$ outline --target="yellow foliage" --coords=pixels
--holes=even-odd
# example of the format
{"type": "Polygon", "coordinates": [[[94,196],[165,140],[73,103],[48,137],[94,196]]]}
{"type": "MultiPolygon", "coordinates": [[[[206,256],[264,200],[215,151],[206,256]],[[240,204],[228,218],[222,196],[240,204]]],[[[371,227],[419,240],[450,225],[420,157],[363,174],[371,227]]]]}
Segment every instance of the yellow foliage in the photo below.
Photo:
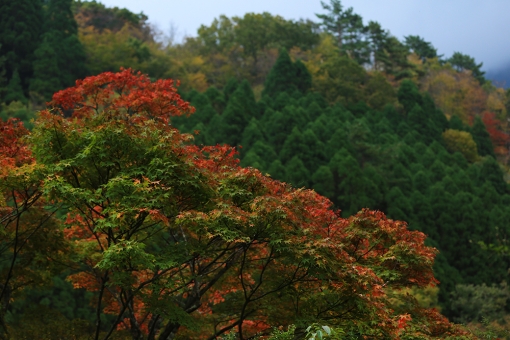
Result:
{"type": "Polygon", "coordinates": [[[504,88],[492,88],[488,94],[487,103],[487,107],[488,111],[496,113],[496,116],[500,119],[504,119],[507,114],[507,110],[505,104],[506,100],[506,94],[504,88]]]}
{"type": "Polygon", "coordinates": [[[422,86],[421,90],[429,92],[437,106],[449,117],[456,115],[461,118],[464,123],[469,124],[476,115],[479,115],[486,110],[486,104],[487,96],[477,80],[473,77],[469,71],[463,72],[457,72],[448,65],[441,66],[438,62],[431,62],[428,73],[422,80],[422,86]]]}
{"type": "Polygon", "coordinates": [[[122,67],[140,70],[142,65],[135,55],[133,48],[128,44],[129,38],[133,39],[133,28],[127,23],[119,32],[113,32],[106,29],[100,32],[92,26],[79,29],[79,38],[84,47],[87,54],[87,63],[93,74],[97,74],[106,71],[117,71],[122,67]]]}
{"type": "Polygon", "coordinates": [[[467,160],[471,162],[475,162],[479,158],[477,150],[477,146],[472,136],[469,132],[449,129],[443,133],[443,138],[445,142],[447,150],[453,153],[455,152],[459,152],[464,155],[467,160]]]}
{"type": "Polygon", "coordinates": [[[319,82],[324,81],[326,75],[321,75],[320,72],[321,66],[328,58],[339,55],[340,51],[336,45],[336,43],[331,35],[322,34],[321,37],[320,42],[316,48],[312,51],[307,51],[307,58],[303,58],[305,65],[312,76],[313,80],[319,82]]]}

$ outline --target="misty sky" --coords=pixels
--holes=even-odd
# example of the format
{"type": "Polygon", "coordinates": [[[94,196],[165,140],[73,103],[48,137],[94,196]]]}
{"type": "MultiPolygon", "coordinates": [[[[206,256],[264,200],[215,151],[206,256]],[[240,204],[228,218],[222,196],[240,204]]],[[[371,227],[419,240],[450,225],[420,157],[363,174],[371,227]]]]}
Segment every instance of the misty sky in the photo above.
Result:
{"type": "MultiPolygon", "coordinates": [[[[432,43],[439,53],[448,58],[455,50],[467,54],[484,63],[484,70],[489,71],[510,65],[510,21],[507,17],[510,13],[510,0],[342,0],[344,7],[353,7],[355,12],[362,16],[365,24],[372,20],[378,22],[400,40],[407,35],[419,35],[432,43]]],[[[179,0],[97,0],[110,7],[124,7],[136,13],[143,11],[148,16],[151,23],[157,24],[162,31],[168,31],[171,23],[177,28],[180,37],[187,35],[194,36],[199,26],[203,24],[209,25],[217,17],[222,14],[229,16],[242,16],[248,12],[260,13],[266,11],[274,15],[279,15],[287,19],[307,18],[316,21],[315,13],[324,13],[319,0],[179,0]]]]}

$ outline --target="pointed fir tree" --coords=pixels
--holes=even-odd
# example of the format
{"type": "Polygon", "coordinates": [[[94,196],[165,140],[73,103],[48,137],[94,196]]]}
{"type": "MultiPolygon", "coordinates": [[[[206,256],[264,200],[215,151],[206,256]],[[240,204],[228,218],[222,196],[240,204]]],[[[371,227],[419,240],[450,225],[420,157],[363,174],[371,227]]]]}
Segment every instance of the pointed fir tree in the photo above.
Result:
{"type": "Polygon", "coordinates": [[[334,198],[334,189],[333,174],[328,166],[320,166],[317,170],[312,176],[312,188],[316,190],[320,194],[329,198],[333,200],[334,198]]]}
{"type": "Polygon", "coordinates": [[[13,74],[7,86],[6,90],[6,94],[3,100],[6,103],[10,103],[15,101],[19,101],[25,104],[27,103],[27,99],[24,95],[20,76],[17,70],[14,70],[13,74]]]}
{"type": "Polygon", "coordinates": [[[485,125],[480,117],[476,115],[471,131],[473,138],[477,145],[478,154],[481,156],[490,156],[495,157],[493,145],[489,134],[486,129],[485,125]]]}
{"type": "Polygon", "coordinates": [[[313,173],[317,170],[319,166],[326,163],[326,157],[324,153],[325,146],[317,137],[311,129],[306,129],[302,135],[302,143],[307,146],[305,155],[304,160],[305,165],[310,172],[313,173]]]}
{"type": "Polygon", "coordinates": [[[460,131],[466,131],[466,128],[464,124],[461,119],[457,115],[453,115],[448,122],[448,128],[460,131]]]}
{"type": "MultiPolygon", "coordinates": [[[[264,162],[260,164],[269,166],[274,160],[278,159],[277,155],[273,148],[268,144],[262,141],[263,140],[257,140],[253,145],[253,146],[247,151],[252,152],[258,156],[264,162]]],[[[264,167],[260,169],[261,171],[266,170],[268,169],[264,167]]]]}
{"type": "Polygon", "coordinates": [[[279,159],[276,159],[276,160],[272,162],[268,170],[268,171],[272,178],[282,181],[286,181],[286,169],[279,159]]]}
{"type": "Polygon", "coordinates": [[[398,187],[394,187],[386,194],[386,200],[388,208],[387,211],[389,217],[393,219],[401,220],[406,221],[408,220],[412,213],[412,206],[407,198],[398,187]]]}
{"type": "Polygon", "coordinates": [[[441,137],[441,131],[430,119],[427,115],[425,111],[421,106],[416,104],[409,112],[407,118],[409,126],[420,134],[420,139],[427,144],[441,137]]]}
{"type": "Polygon", "coordinates": [[[308,145],[305,144],[303,140],[301,131],[296,127],[294,127],[290,135],[287,137],[279,154],[281,162],[285,164],[292,159],[295,155],[299,155],[302,159],[307,157],[308,145]]]}
{"type": "Polygon", "coordinates": [[[31,80],[29,89],[32,97],[34,97],[38,102],[50,101],[53,94],[62,88],[62,84],[60,80],[60,71],[57,64],[57,55],[46,39],[45,39],[35,52],[36,59],[33,65],[34,71],[34,75],[31,80]]]}
{"type": "Polygon", "coordinates": [[[421,171],[420,171],[413,175],[413,187],[415,191],[417,191],[416,190],[425,195],[428,191],[431,186],[431,182],[430,179],[425,172],[421,171]]]}
{"type": "Polygon", "coordinates": [[[309,187],[310,174],[301,160],[299,156],[295,155],[290,161],[286,163],[285,168],[285,177],[286,181],[290,183],[296,187],[309,187]]]}
{"type": "MultiPolygon", "coordinates": [[[[251,97],[245,93],[247,92],[246,87],[241,84],[230,97],[226,108],[221,116],[221,123],[219,127],[218,135],[222,143],[225,143],[230,145],[237,146],[241,141],[242,135],[246,126],[247,126],[250,118],[250,113],[249,109],[252,102],[254,103],[254,98],[249,98],[251,97]]],[[[251,92],[251,88],[247,89],[251,92]]]]}
{"type": "Polygon", "coordinates": [[[50,0],[48,6],[46,18],[46,28],[45,37],[53,49],[57,54],[57,61],[60,72],[60,81],[63,87],[72,86],[76,80],[85,77],[88,73],[86,65],[86,56],[84,48],[78,38],[78,28],[71,9],[73,0],[50,0]]]}
{"type": "Polygon", "coordinates": [[[258,122],[255,118],[251,118],[251,119],[248,125],[244,130],[241,141],[242,148],[241,152],[245,152],[245,150],[249,150],[257,141],[265,141],[265,137],[258,122]]]}
{"type": "Polygon", "coordinates": [[[422,97],[416,85],[413,81],[405,79],[401,84],[397,94],[398,101],[403,105],[404,109],[407,113],[413,109],[416,104],[422,106],[422,97]]]}
{"type": "Polygon", "coordinates": [[[502,171],[501,167],[497,161],[492,157],[487,157],[487,159],[483,162],[482,167],[479,174],[480,180],[490,184],[494,187],[499,194],[505,194],[509,192],[508,185],[504,179],[503,171],[502,171]]]}
{"type": "Polygon", "coordinates": [[[263,172],[266,170],[267,166],[266,164],[259,155],[257,155],[255,151],[251,150],[249,150],[243,158],[241,162],[241,166],[246,167],[252,167],[258,169],[263,172]]]}
{"type": "Polygon", "coordinates": [[[239,82],[234,78],[230,78],[227,82],[223,89],[224,99],[227,104],[229,100],[231,95],[236,91],[239,85],[239,82]]]}
{"type": "Polygon", "coordinates": [[[6,56],[5,66],[7,79],[11,80],[17,70],[24,96],[28,95],[29,80],[32,76],[32,63],[34,60],[34,53],[40,42],[40,37],[43,32],[44,13],[42,7],[42,1],[36,0],[18,0],[14,1],[0,1],[0,56],[6,56]]]}
{"type": "Polygon", "coordinates": [[[266,95],[275,98],[282,92],[292,93],[296,91],[302,94],[306,93],[311,86],[311,76],[305,65],[300,61],[293,63],[289,55],[285,49],[282,49],[276,62],[266,78],[262,95],[266,95]]]}
{"type": "Polygon", "coordinates": [[[211,104],[216,111],[216,112],[221,114],[223,111],[226,105],[225,100],[223,93],[219,91],[216,87],[212,86],[210,86],[204,93],[204,94],[209,100],[211,104]]]}
{"type": "MultiPolygon", "coordinates": [[[[7,88],[6,65],[7,60],[6,56],[2,55],[0,57],[0,101],[3,101],[7,88]]],[[[1,49],[1,44],[0,46],[0,51],[1,49]]]]}

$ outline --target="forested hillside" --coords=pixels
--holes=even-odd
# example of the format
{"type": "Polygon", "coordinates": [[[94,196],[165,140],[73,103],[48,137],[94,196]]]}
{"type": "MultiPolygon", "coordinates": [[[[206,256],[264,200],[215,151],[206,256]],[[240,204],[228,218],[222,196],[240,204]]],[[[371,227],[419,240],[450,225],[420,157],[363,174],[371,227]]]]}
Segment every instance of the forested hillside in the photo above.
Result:
{"type": "MultiPolygon", "coordinates": [[[[50,195],[39,203],[36,219],[67,220],[59,231],[52,231],[60,241],[49,247],[46,243],[21,257],[17,227],[1,236],[5,247],[0,256],[5,263],[1,268],[0,300],[9,297],[6,287],[13,290],[11,302],[2,303],[1,329],[9,331],[38,311],[29,304],[31,300],[79,330],[96,323],[96,339],[110,336],[106,327],[130,315],[133,338],[142,334],[174,334],[181,325],[192,330],[194,321],[180,312],[164,327],[131,311],[134,300],[142,306],[157,305],[153,296],[124,296],[106,309],[125,308],[118,316],[101,311],[101,304],[89,304],[108,285],[97,269],[110,270],[107,264],[98,260],[89,243],[75,241],[87,233],[72,228],[85,225],[83,218],[110,209],[125,223],[133,211],[159,223],[181,217],[190,239],[197,237],[193,250],[199,253],[212,246],[196,235],[195,223],[205,223],[205,215],[183,217],[189,205],[174,202],[172,213],[158,206],[150,190],[159,180],[170,188],[182,182],[182,196],[198,190],[190,205],[204,206],[201,214],[211,214],[211,235],[226,242],[226,251],[242,238],[235,229],[221,229],[208,203],[215,201],[230,221],[235,210],[248,214],[245,198],[256,205],[258,196],[279,195],[279,181],[292,184],[287,194],[304,201],[287,212],[290,223],[300,224],[297,211],[326,202],[303,193],[298,188],[312,189],[332,202],[338,221],[351,221],[361,236],[364,226],[357,222],[368,210],[384,212],[390,221],[406,221],[410,230],[427,234],[426,246],[439,250],[432,268],[440,289],[422,289],[434,281],[409,274],[418,264],[399,260],[403,253],[393,254],[398,260],[390,273],[380,274],[383,263],[366,265],[384,280],[393,281],[402,271],[420,284],[395,284],[392,289],[405,288],[424,307],[437,307],[452,322],[510,321],[509,258],[510,214],[509,158],[510,152],[510,90],[500,89],[485,78],[481,62],[459,52],[445,58],[423,37],[408,35],[402,42],[376,22],[366,22],[351,8],[344,8],[339,0],[323,3],[323,13],[310,20],[290,20],[268,13],[248,13],[241,17],[220,17],[202,26],[195,35],[178,44],[149,24],[146,16],[92,1],[52,0],[22,0],[0,3],[0,119],[21,119],[25,128],[10,121],[2,124],[4,167],[31,166],[29,185],[20,178],[22,171],[0,173],[15,182],[1,186],[4,194],[0,216],[6,231],[15,223],[9,207],[30,206],[32,191],[50,195]],[[174,79],[179,94],[172,92],[170,119],[153,132],[144,118],[131,124],[147,124],[137,132],[119,123],[139,144],[132,152],[154,152],[162,162],[175,162],[175,174],[161,177],[152,165],[117,173],[124,180],[132,175],[143,183],[146,170],[155,179],[146,189],[132,206],[120,199],[111,183],[111,207],[99,202],[95,178],[82,187],[77,178],[106,163],[94,164],[88,153],[75,151],[94,138],[113,153],[103,160],[115,168],[115,154],[107,145],[115,145],[120,150],[130,144],[112,126],[98,131],[95,124],[108,125],[112,122],[80,115],[78,107],[95,107],[96,113],[112,105],[127,122],[140,111],[159,122],[154,106],[114,106],[109,92],[93,97],[91,88],[98,94],[117,78],[110,73],[129,68],[149,77],[132,79],[145,97],[125,96],[134,101],[160,95],[157,79],[174,79]],[[192,159],[212,158],[216,149],[193,149],[213,145],[226,153],[224,144],[238,147],[238,154],[229,153],[227,172],[201,163],[187,169],[192,159]],[[16,295],[14,264],[36,268],[35,262],[46,267],[45,273],[30,269],[33,280],[16,277],[21,293],[16,295]],[[67,143],[76,137],[84,140],[52,152],[39,148],[60,136],[67,143]],[[60,257],[70,249],[69,239],[86,248],[74,254],[80,266],[70,265],[60,257]],[[176,139],[175,156],[159,151],[165,138],[176,139]],[[84,123],[53,121],[49,112],[61,112],[63,116],[84,119],[84,123]],[[74,91],[57,92],[74,85],[76,80],[103,73],[104,77],[78,84],[74,91]],[[43,206],[63,197],[61,205],[48,215],[43,206]],[[231,157],[238,158],[241,166],[253,175],[239,175],[231,157]],[[83,272],[102,282],[104,288],[94,288],[83,272]],[[47,181],[50,175],[54,187],[41,189],[34,183],[47,181]],[[102,209],[80,205],[79,194],[102,209]],[[37,119],[42,123],[33,123],[37,110],[51,109],[37,119]],[[26,197],[12,193],[27,184],[26,197]],[[192,176],[189,169],[203,173],[203,180],[192,176]],[[23,134],[22,147],[11,148],[23,134]],[[66,172],[67,167],[75,167],[84,173],[66,172]],[[28,149],[21,160],[12,155],[28,149]],[[33,139],[42,145],[26,146],[33,139]],[[73,166],[61,163],[68,156],[73,166]],[[52,178],[50,169],[63,178],[52,178]],[[58,269],[57,261],[68,264],[58,269]],[[148,136],[147,145],[140,136],[148,136]]],[[[245,290],[243,313],[226,316],[239,286],[226,279],[220,279],[222,287],[206,293],[214,312],[207,322],[220,334],[238,326],[253,320],[275,326],[328,321],[300,310],[295,316],[285,315],[280,324],[271,304],[259,303],[250,318],[247,306],[255,301],[245,290]],[[227,329],[215,315],[237,322],[227,329]],[[225,301],[219,293],[234,294],[225,301]]],[[[293,242],[295,249],[277,248],[290,266],[302,267],[295,261],[309,251],[298,248],[297,234],[287,235],[283,228],[276,241],[256,234],[249,243],[293,242]]],[[[330,280],[328,269],[309,266],[304,277],[270,284],[299,287],[301,280],[330,280]]],[[[351,316],[365,321],[377,314],[382,323],[396,316],[365,301],[362,311],[351,316]]],[[[390,307],[419,320],[432,320],[399,304],[390,307]]],[[[396,235],[389,236],[365,235],[369,243],[381,236],[389,250],[396,235]]],[[[396,330],[382,328],[381,334],[371,334],[372,338],[396,338],[396,330]]],[[[121,229],[118,239],[134,253],[144,252],[130,243],[121,229]]],[[[126,168],[149,161],[121,155],[126,168]]],[[[307,295],[308,308],[319,306],[319,296],[307,295]]],[[[417,321],[412,331],[423,335],[426,321],[417,321]]],[[[356,338],[353,326],[331,321],[356,338]]],[[[152,251],[165,245],[152,241],[143,245],[152,251]]],[[[327,309],[332,319],[349,309],[327,309]]],[[[123,289],[126,278],[117,277],[111,283],[123,289]]],[[[168,266],[170,259],[163,254],[156,266],[168,266]]],[[[42,223],[34,228],[34,236],[50,227],[42,223]]],[[[156,288],[166,295],[162,275],[156,288]]],[[[427,261],[434,256],[421,254],[415,260],[427,261]]],[[[262,282],[263,273],[247,267],[262,282]]],[[[265,327],[252,324],[246,334],[265,327]]],[[[143,77],[124,70],[125,77],[143,77]]],[[[267,218],[258,207],[256,218],[267,218]]],[[[282,305],[293,304],[280,295],[282,305]]],[[[114,88],[122,99],[124,88],[114,88]]],[[[345,238],[333,238],[339,247],[345,238]]],[[[373,221],[387,221],[376,214],[373,221]]],[[[137,266],[149,261],[143,256],[137,266]]]]}

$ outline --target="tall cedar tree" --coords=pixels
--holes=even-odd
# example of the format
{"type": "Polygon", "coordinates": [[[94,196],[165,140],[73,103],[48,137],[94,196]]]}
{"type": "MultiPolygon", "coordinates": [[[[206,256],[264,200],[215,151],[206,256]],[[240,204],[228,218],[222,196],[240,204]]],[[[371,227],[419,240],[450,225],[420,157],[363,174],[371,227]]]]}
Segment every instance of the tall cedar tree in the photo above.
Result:
{"type": "Polygon", "coordinates": [[[480,156],[484,156],[488,155],[494,157],[495,157],[494,151],[494,147],[491,140],[490,136],[482,120],[479,116],[476,116],[473,125],[471,129],[471,133],[477,145],[478,152],[480,156]]]}
{"type": "Polygon", "coordinates": [[[58,67],[61,73],[60,80],[61,84],[65,87],[73,85],[77,79],[80,79],[86,76],[88,72],[85,64],[86,56],[85,51],[78,38],[78,28],[71,9],[73,0],[50,0],[47,11],[45,29],[46,27],[45,37],[53,49],[57,54],[57,59],[58,67]]]}
{"type": "Polygon", "coordinates": [[[33,96],[40,96],[39,101],[48,101],[54,93],[62,88],[61,75],[61,71],[58,66],[57,59],[58,61],[58,55],[52,47],[46,34],[43,41],[35,52],[36,59],[33,64],[34,76],[31,80],[29,89],[33,96]]]}
{"type": "Polygon", "coordinates": [[[292,62],[288,53],[285,49],[282,49],[276,62],[265,80],[263,94],[275,98],[282,92],[293,93],[297,91],[302,94],[306,93],[310,89],[312,81],[311,76],[306,67],[301,61],[292,62]]]}
{"type": "Polygon", "coordinates": [[[0,2],[0,55],[6,57],[5,68],[6,66],[6,75],[8,80],[12,79],[16,70],[19,74],[21,85],[25,96],[28,97],[28,92],[29,80],[33,75],[32,63],[34,60],[34,52],[38,47],[43,28],[43,16],[42,1],[38,0],[20,0],[14,1],[4,0],[0,2]]]}

